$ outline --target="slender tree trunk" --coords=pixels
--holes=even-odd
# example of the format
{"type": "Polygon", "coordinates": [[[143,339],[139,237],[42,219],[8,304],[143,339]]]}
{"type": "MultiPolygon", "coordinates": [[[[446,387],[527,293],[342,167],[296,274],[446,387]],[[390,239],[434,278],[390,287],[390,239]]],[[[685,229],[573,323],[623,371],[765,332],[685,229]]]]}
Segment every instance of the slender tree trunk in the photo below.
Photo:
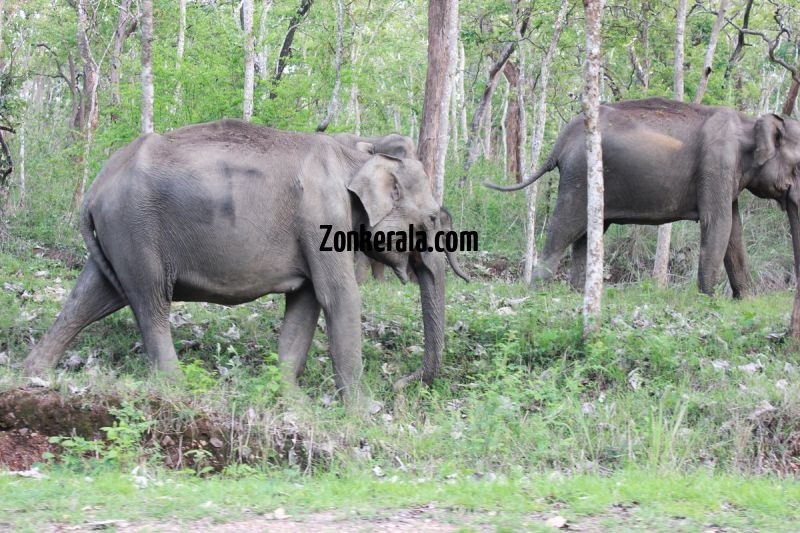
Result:
{"type": "Polygon", "coordinates": [[[179,0],[179,23],[176,52],[176,65],[175,70],[177,79],[174,96],[174,104],[170,109],[172,114],[176,113],[182,106],[183,102],[182,79],[182,67],[185,48],[186,16],[187,5],[186,4],[187,0],[179,0]]]}
{"type": "Polygon", "coordinates": [[[719,34],[725,21],[725,15],[729,4],[729,0],[720,0],[720,3],[717,16],[714,23],[710,36],[709,43],[705,56],[702,74],[700,80],[693,102],[696,104],[700,104],[706,90],[708,81],[713,67],[713,60],[719,34]]]}
{"type": "Polygon", "coordinates": [[[443,164],[446,156],[447,144],[449,99],[455,67],[455,31],[457,27],[458,7],[457,0],[429,0],[428,19],[428,59],[423,109],[418,146],[418,153],[426,173],[432,181],[432,189],[438,199],[442,189],[438,185],[443,181],[444,171],[443,164]]]}
{"type": "Polygon", "coordinates": [[[599,328],[603,282],[603,273],[604,191],[601,134],[599,125],[600,81],[601,22],[604,0],[583,0],[586,19],[586,41],[585,92],[582,104],[586,134],[587,166],[587,251],[585,292],[583,309],[584,335],[588,336],[599,328]]]}
{"type": "Polygon", "coordinates": [[[294,36],[299,25],[306,16],[313,5],[314,0],[301,0],[299,8],[289,21],[289,25],[279,54],[278,61],[275,74],[273,78],[273,89],[269,94],[270,99],[274,99],[277,95],[274,90],[280,81],[288,61],[292,53],[292,47],[294,36]]]}
{"type": "Polygon", "coordinates": [[[458,91],[460,115],[460,123],[463,139],[466,145],[469,133],[468,128],[465,89],[465,54],[463,42],[459,42],[459,64],[458,69],[459,74],[458,85],[457,84],[458,91]]]}
{"type": "Polygon", "coordinates": [[[506,138],[504,149],[506,166],[503,175],[510,175],[513,181],[518,182],[522,180],[523,169],[520,163],[520,153],[523,148],[521,140],[520,121],[521,106],[520,101],[520,96],[523,92],[521,64],[519,68],[509,60],[504,67],[504,73],[509,85],[509,94],[505,101],[503,122],[506,138]]]}
{"type": "Polygon", "coordinates": [[[124,43],[131,31],[128,27],[130,0],[122,0],[120,3],[118,16],[114,34],[110,62],[110,102],[113,110],[111,114],[111,119],[114,123],[118,118],[117,111],[121,103],[120,95],[121,59],[124,43]]]}
{"type": "Polygon", "coordinates": [[[793,114],[795,105],[800,89],[800,75],[796,77],[793,77],[791,85],[789,91],[787,95],[782,109],[782,113],[787,116],[791,116],[793,114]]]}
{"type": "Polygon", "coordinates": [[[254,9],[253,0],[243,0],[242,5],[242,21],[244,41],[244,77],[243,100],[243,119],[248,122],[251,121],[253,112],[253,102],[255,75],[254,52],[253,27],[254,9]]]}
{"type": "Polygon", "coordinates": [[[141,76],[142,92],[141,115],[141,131],[143,135],[154,132],[153,118],[154,98],[152,63],[153,21],[153,4],[152,0],[141,0],[141,21],[140,25],[141,43],[141,76]]]}
{"type": "Polygon", "coordinates": [[[19,147],[19,168],[20,190],[19,197],[17,205],[20,210],[24,209],[26,192],[26,126],[24,120],[20,126],[19,147]]]}
{"type": "Polygon", "coordinates": [[[262,7],[259,22],[259,29],[255,46],[256,50],[255,63],[255,69],[261,80],[265,80],[268,75],[268,51],[266,43],[266,23],[269,12],[273,4],[272,0],[262,0],[262,7]]]}
{"type": "MultiPolygon", "coordinates": [[[[510,125],[507,123],[509,111],[509,101],[512,97],[511,90],[511,82],[506,78],[506,89],[502,99],[503,105],[500,123],[500,136],[502,148],[503,162],[503,181],[507,180],[509,172],[509,142],[508,138],[510,125]]],[[[518,125],[518,118],[516,115],[514,118],[516,122],[514,128],[518,125]]]]}
{"type": "MultiPolygon", "coordinates": [[[[505,45],[501,52],[496,62],[490,67],[488,75],[487,84],[480,101],[474,112],[469,131],[467,147],[467,157],[464,166],[464,170],[468,171],[476,161],[480,152],[481,140],[480,127],[491,120],[487,117],[490,113],[491,100],[499,80],[499,75],[516,47],[516,42],[510,42],[505,45]]],[[[462,184],[467,177],[462,177],[462,184]]],[[[486,146],[484,151],[488,151],[486,146]]]]}
{"type": "MultiPolygon", "coordinates": [[[[684,42],[687,0],[678,0],[678,4],[676,16],[676,38],[674,52],[674,99],[682,102],[684,93],[684,42]]],[[[657,288],[662,288],[667,286],[672,224],[670,223],[659,226],[653,274],[657,288]]]]}
{"type": "MultiPolygon", "coordinates": [[[[536,105],[537,113],[534,120],[534,126],[531,144],[530,172],[533,173],[537,168],[541,152],[547,116],[547,92],[549,83],[550,69],[564,25],[569,6],[569,0],[563,0],[555,20],[553,32],[548,48],[541,62],[538,84],[535,77],[531,75],[530,86],[531,96],[535,93],[534,89],[538,89],[538,101],[536,105]]],[[[536,222],[536,201],[538,190],[538,181],[527,188],[527,212],[526,235],[526,247],[524,261],[524,279],[531,284],[533,269],[537,261],[535,241],[536,222]]],[[[549,195],[547,201],[549,210],[549,195]]]]}
{"type": "Polygon", "coordinates": [[[76,186],[73,195],[72,212],[80,206],[88,179],[89,165],[89,158],[94,132],[98,124],[99,112],[97,93],[99,81],[99,67],[94,58],[89,44],[88,35],[90,27],[89,14],[87,10],[87,0],[78,0],[76,5],[78,22],[77,42],[80,55],[83,62],[83,88],[81,96],[80,119],[80,130],[83,143],[83,153],[81,159],[83,170],[81,179],[76,186]]]}
{"type": "Polygon", "coordinates": [[[337,0],[337,36],[335,56],[335,80],[331,98],[327,110],[326,115],[317,127],[317,132],[324,132],[327,128],[335,116],[338,104],[338,95],[341,83],[341,77],[342,57],[344,24],[343,19],[343,14],[344,8],[342,0],[337,0]]]}

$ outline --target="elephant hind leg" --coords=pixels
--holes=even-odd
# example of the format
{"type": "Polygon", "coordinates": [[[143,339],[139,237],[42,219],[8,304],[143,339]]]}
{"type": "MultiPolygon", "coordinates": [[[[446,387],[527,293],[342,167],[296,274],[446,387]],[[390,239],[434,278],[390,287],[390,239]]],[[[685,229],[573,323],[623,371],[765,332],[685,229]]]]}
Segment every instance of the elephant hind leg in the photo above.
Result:
{"type": "Polygon", "coordinates": [[[750,293],[752,289],[752,280],[747,265],[746,253],[743,240],[742,227],[741,219],[738,207],[738,201],[734,201],[732,208],[732,221],[730,237],[724,259],[725,268],[728,275],[734,298],[738,299],[742,298],[750,293]]]}
{"type": "Polygon", "coordinates": [[[90,257],[84,267],[60,314],[41,340],[37,343],[23,363],[27,372],[32,374],[49,369],[55,366],[69,344],[80,331],[90,324],[124,307],[127,303],[117,292],[90,257]]]}
{"type": "Polygon", "coordinates": [[[167,374],[175,374],[179,372],[178,361],[171,334],[169,316],[173,287],[176,280],[169,273],[158,254],[143,249],[137,263],[123,263],[118,273],[141,333],[144,346],[149,358],[156,369],[167,374]]]}
{"type": "MultiPolygon", "coordinates": [[[[554,276],[561,258],[568,247],[574,243],[580,248],[579,240],[583,238],[583,259],[585,264],[585,244],[586,216],[585,203],[579,215],[575,215],[574,205],[558,202],[548,229],[548,234],[543,253],[533,273],[533,283],[547,281],[554,276]]],[[[577,255],[573,252],[573,260],[577,255]]],[[[580,265],[576,266],[580,269],[580,265]]]]}
{"type": "Polygon", "coordinates": [[[585,278],[587,246],[587,237],[584,235],[575,241],[572,245],[570,279],[570,284],[574,290],[581,290],[585,282],[585,278]]]}

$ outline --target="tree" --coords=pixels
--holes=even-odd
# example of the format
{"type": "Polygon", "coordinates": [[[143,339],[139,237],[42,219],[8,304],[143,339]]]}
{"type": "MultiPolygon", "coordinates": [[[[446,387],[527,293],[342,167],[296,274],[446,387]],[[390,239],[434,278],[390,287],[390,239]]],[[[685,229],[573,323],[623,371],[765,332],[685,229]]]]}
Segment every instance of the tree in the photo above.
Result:
{"type": "Polygon", "coordinates": [[[720,0],[719,8],[710,36],[700,80],[693,102],[696,104],[700,104],[705,93],[709,77],[712,71],[713,60],[719,34],[725,21],[725,14],[730,0],[720,0]]]}
{"type": "Polygon", "coordinates": [[[255,63],[255,68],[258,73],[261,80],[267,79],[267,49],[265,44],[266,36],[266,26],[267,16],[272,6],[272,0],[262,0],[262,7],[259,22],[259,29],[255,45],[256,50],[255,63]]]}
{"type": "MultiPolygon", "coordinates": [[[[674,49],[674,65],[673,98],[682,102],[684,91],[684,40],[686,17],[686,8],[687,0],[678,0],[676,16],[676,37],[674,49]]],[[[670,251],[671,231],[672,225],[670,223],[659,226],[653,273],[656,285],[661,288],[666,286],[668,278],[668,268],[670,251]]]]}
{"type": "MultiPolygon", "coordinates": [[[[517,41],[513,39],[503,46],[496,60],[489,67],[486,86],[474,113],[470,126],[466,151],[467,153],[463,170],[468,171],[477,160],[480,150],[480,140],[479,129],[487,119],[486,115],[491,105],[491,100],[498,83],[500,74],[513,53],[517,46],[517,41]]],[[[530,15],[529,11],[521,17],[520,27],[515,29],[515,34],[525,35],[530,15]]],[[[467,176],[462,176],[461,183],[465,182],[467,176]]]]}
{"type": "Polygon", "coordinates": [[[82,177],[78,183],[73,194],[73,211],[80,206],[88,178],[89,166],[88,159],[95,131],[98,125],[99,114],[98,91],[100,68],[93,55],[89,41],[90,18],[87,8],[88,0],[79,0],[76,4],[78,23],[77,41],[79,54],[83,62],[83,89],[81,93],[79,116],[79,128],[84,146],[81,164],[83,168],[82,177]]]}
{"type": "Polygon", "coordinates": [[[153,5],[152,0],[141,0],[140,28],[141,44],[141,75],[142,93],[141,114],[140,121],[142,134],[152,133],[154,129],[153,119],[154,95],[152,64],[153,18],[153,5]]]}
{"type": "Polygon", "coordinates": [[[243,101],[243,119],[248,122],[252,119],[253,107],[254,83],[254,51],[253,28],[254,7],[253,0],[243,0],[242,5],[242,25],[244,40],[244,78],[243,101]]]}
{"type": "Polygon", "coordinates": [[[124,43],[136,28],[136,22],[134,19],[129,25],[130,13],[130,0],[122,0],[119,5],[119,10],[114,32],[110,65],[110,72],[109,76],[111,97],[110,98],[113,110],[111,116],[111,121],[116,121],[118,117],[117,109],[121,103],[120,97],[121,59],[124,43]]]}
{"type": "Polygon", "coordinates": [[[587,250],[586,277],[583,309],[584,335],[589,335],[598,329],[603,283],[603,273],[604,191],[601,134],[599,123],[601,50],[601,23],[604,0],[583,0],[586,22],[586,43],[585,90],[582,104],[586,134],[587,170],[587,250]]]}
{"type": "Polygon", "coordinates": [[[338,104],[338,95],[341,83],[342,54],[343,42],[343,13],[344,9],[342,0],[337,0],[337,34],[335,58],[335,80],[331,98],[325,116],[317,127],[317,132],[324,132],[327,128],[334,116],[336,112],[338,104]]]}
{"type": "Polygon", "coordinates": [[[290,20],[289,25],[280,50],[275,74],[272,83],[273,88],[269,96],[271,100],[277,97],[275,89],[280,81],[288,61],[292,53],[292,46],[297,28],[307,15],[313,4],[314,0],[301,0],[300,6],[290,20]]]}
{"type": "Polygon", "coordinates": [[[431,179],[435,197],[440,203],[442,190],[440,183],[444,174],[444,158],[446,157],[450,92],[452,88],[456,61],[458,0],[429,0],[428,13],[428,59],[422,117],[420,127],[418,150],[419,157],[427,174],[431,179]]]}
{"type": "Polygon", "coordinates": [[[185,48],[186,18],[187,0],[179,0],[179,20],[176,53],[176,62],[175,71],[178,78],[175,89],[174,102],[174,106],[170,107],[170,112],[174,114],[182,105],[183,89],[181,79],[181,73],[185,48]]]}
{"type": "MultiPolygon", "coordinates": [[[[537,87],[538,91],[538,100],[536,106],[536,115],[534,119],[534,128],[531,143],[531,173],[535,171],[541,154],[547,115],[547,93],[550,75],[550,67],[557,48],[569,7],[569,0],[562,0],[554,25],[553,33],[547,50],[541,61],[537,87]]],[[[536,257],[535,235],[536,225],[536,202],[538,191],[538,182],[534,182],[526,191],[527,199],[526,246],[525,252],[523,276],[527,283],[531,283],[536,257]]],[[[531,76],[531,93],[534,93],[535,78],[531,76]]]]}

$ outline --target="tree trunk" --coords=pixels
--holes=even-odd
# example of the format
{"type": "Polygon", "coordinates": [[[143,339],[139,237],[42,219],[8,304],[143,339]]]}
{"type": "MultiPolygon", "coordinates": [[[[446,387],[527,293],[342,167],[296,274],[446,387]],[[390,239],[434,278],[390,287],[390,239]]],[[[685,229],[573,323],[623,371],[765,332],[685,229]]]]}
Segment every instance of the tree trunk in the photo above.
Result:
{"type": "MultiPolygon", "coordinates": [[[[467,147],[467,155],[464,166],[465,172],[469,170],[477,159],[480,152],[481,135],[479,131],[484,122],[488,120],[486,116],[491,104],[491,100],[497,85],[500,73],[516,47],[516,42],[513,41],[506,44],[501,51],[498,58],[495,62],[489,69],[487,84],[480,101],[474,112],[469,131],[467,147]]],[[[527,23],[527,17],[519,33],[523,34],[527,23]]],[[[466,181],[466,175],[461,180],[462,185],[466,181]]]]}
{"type": "MultiPolygon", "coordinates": [[[[683,101],[684,89],[684,41],[687,0],[679,0],[676,15],[676,38],[674,52],[674,100],[683,101]]],[[[653,274],[657,288],[662,288],[667,286],[671,236],[671,223],[659,226],[653,274]]]]}
{"type": "Polygon", "coordinates": [[[122,0],[120,3],[118,16],[114,34],[110,62],[110,102],[112,107],[111,120],[114,123],[118,118],[117,110],[121,103],[119,91],[121,74],[121,67],[120,63],[124,42],[133,30],[128,27],[130,0],[122,0]]]}
{"type": "Polygon", "coordinates": [[[793,114],[795,105],[800,89],[800,76],[793,78],[791,86],[786,98],[782,109],[782,113],[787,116],[791,116],[793,114]]]}
{"type": "MultiPolygon", "coordinates": [[[[534,119],[531,147],[530,172],[532,173],[536,170],[541,153],[547,115],[547,95],[550,73],[550,67],[557,48],[569,7],[569,0],[563,0],[555,20],[553,33],[547,51],[541,61],[538,84],[535,77],[531,76],[530,86],[531,96],[535,94],[534,88],[538,89],[538,101],[536,105],[536,115],[534,119]]],[[[538,181],[528,187],[527,202],[526,247],[524,261],[524,279],[531,284],[533,268],[537,261],[535,241],[536,200],[538,191],[538,181]]]]}
{"type": "Polygon", "coordinates": [[[587,169],[587,252],[585,289],[583,310],[584,328],[584,335],[588,336],[599,328],[603,282],[603,265],[604,191],[601,134],[599,123],[601,24],[604,0],[584,0],[586,23],[586,39],[585,92],[582,104],[586,134],[587,169]]]}
{"type": "Polygon", "coordinates": [[[523,92],[523,86],[521,82],[521,69],[510,61],[505,64],[503,72],[509,84],[509,95],[506,101],[507,108],[504,117],[504,126],[506,134],[505,155],[507,164],[505,168],[514,182],[521,182],[523,169],[521,164],[520,157],[523,146],[521,139],[521,122],[520,117],[521,109],[520,96],[523,92]]]}
{"type": "Polygon", "coordinates": [[[79,130],[83,144],[83,153],[80,159],[83,170],[81,180],[77,183],[73,195],[72,212],[80,206],[88,178],[88,160],[93,139],[93,134],[97,127],[99,115],[97,92],[99,81],[99,67],[94,58],[89,44],[88,35],[90,27],[90,19],[87,10],[87,0],[78,0],[76,5],[78,23],[77,42],[79,53],[83,62],[83,87],[80,100],[79,119],[79,130]]]}
{"type": "Polygon", "coordinates": [[[244,77],[243,100],[243,119],[248,122],[252,120],[253,106],[254,84],[254,76],[255,72],[254,57],[253,24],[254,10],[253,0],[243,0],[242,5],[242,21],[244,41],[244,77]]]}
{"type": "Polygon", "coordinates": [[[458,43],[459,39],[458,30],[459,5],[458,0],[447,0],[449,4],[449,12],[447,32],[446,66],[447,70],[445,82],[441,97],[439,112],[438,138],[437,143],[434,175],[432,177],[434,197],[439,205],[443,204],[445,170],[448,147],[449,123],[449,106],[454,86],[458,59],[458,43]]]}
{"type": "MultiPolygon", "coordinates": [[[[500,136],[503,158],[503,181],[506,181],[508,177],[509,150],[508,137],[508,132],[509,126],[507,122],[509,110],[509,101],[512,97],[511,92],[511,84],[506,77],[506,89],[502,99],[503,105],[500,123],[500,136]]],[[[516,128],[518,124],[518,117],[514,116],[515,120],[517,121],[513,127],[516,128]]]]}
{"type": "Polygon", "coordinates": [[[281,78],[292,52],[292,45],[296,30],[311,8],[314,0],[301,0],[300,6],[289,22],[289,26],[280,51],[275,74],[273,78],[273,88],[270,92],[269,98],[274,99],[277,95],[274,90],[281,78]]]}
{"type": "Polygon", "coordinates": [[[469,136],[468,127],[465,90],[465,54],[463,42],[459,42],[459,59],[458,68],[459,76],[457,88],[458,91],[460,116],[460,123],[463,140],[466,145],[469,136]]]}
{"type": "Polygon", "coordinates": [[[265,80],[268,74],[267,61],[268,63],[266,39],[266,23],[268,14],[273,4],[272,0],[262,0],[262,7],[259,22],[259,29],[255,46],[256,50],[255,61],[255,69],[261,80],[265,80]]]}
{"type": "Polygon", "coordinates": [[[152,0],[141,0],[141,21],[140,25],[141,45],[141,76],[142,92],[141,115],[140,121],[142,135],[154,132],[153,118],[154,96],[152,65],[153,18],[153,4],[152,0]]]}
{"type": "Polygon", "coordinates": [[[457,0],[429,0],[428,17],[428,58],[423,109],[419,136],[418,153],[426,173],[432,181],[432,189],[436,194],[440,171],[442,177],[444,169],[439,167],[439,161],[443,161],[441,151],[446,152],[446,138],[445,147],[441,146],[442,139],[448,134],[448,107],[450,90],[452,89],[452,75],[455,64],[452,51],[457,43],[452,43],[457,25],[457,0]]]}
{"type": "Polygon", "coordinates": [[[714,23],[710,36],[709,43],[705,56],[703,68],[700,80],[693,102],[696,104],[702,103],[702,99],[706,90],[708,81],[712,70],[714,55],[720,31],[725,21],[725,14],[730,0],[720,0],[720,3],[717,16],[714,23]]]}
{"type": "Polygon", "coordinates": [[[175,70],[177,79],[174,96],[174,105],[170,107],[170,112],[174,115],[182,106],[182,75],[181,73],[185,47],[186,18],[187,0],[179,0],[179,23],[176,52],[176,65],[175,70]]]}
{"type": "Polygon", "coordinates": [[[337,36],[335,56],[335,80],[331,98],[327,110],[326,115],[317,127],[317,132],[324,132],[327,128],[334,117],[338,106],[338,94],[340,89],[341,81],[342,54],[343,42],[343,13],[344,9],[342,0],[337,0],[337,36]]]}

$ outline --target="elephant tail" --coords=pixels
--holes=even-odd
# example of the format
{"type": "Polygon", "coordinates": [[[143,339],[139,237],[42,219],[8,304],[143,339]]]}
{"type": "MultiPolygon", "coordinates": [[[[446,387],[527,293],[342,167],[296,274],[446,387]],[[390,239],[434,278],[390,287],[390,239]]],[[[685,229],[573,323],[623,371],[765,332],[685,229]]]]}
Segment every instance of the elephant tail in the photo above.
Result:
{"type": "Polygon", "coordinates": [[[89,260],[94,261],[103,274],[122,298],[127,299],[123,288],[112,266],[103,252],[99,242],[95,233],[95,228],[93,218],[87,202],[83,206],[80,213],[80,220],[79,224],[81,233],[89,252],[89,260]]]}
{"type": "Polygon", "coordinates": [[[548,172],[556,168],[558,162],[558,158],[556,155],[557,150],[554,148],[542,166],[532,175],[522,182],[508,186],[503,186],[488,182],[483,182],[483,185],[489,188],[496,190],[508,192],[522,189],[532,184],[548,172]]]}

